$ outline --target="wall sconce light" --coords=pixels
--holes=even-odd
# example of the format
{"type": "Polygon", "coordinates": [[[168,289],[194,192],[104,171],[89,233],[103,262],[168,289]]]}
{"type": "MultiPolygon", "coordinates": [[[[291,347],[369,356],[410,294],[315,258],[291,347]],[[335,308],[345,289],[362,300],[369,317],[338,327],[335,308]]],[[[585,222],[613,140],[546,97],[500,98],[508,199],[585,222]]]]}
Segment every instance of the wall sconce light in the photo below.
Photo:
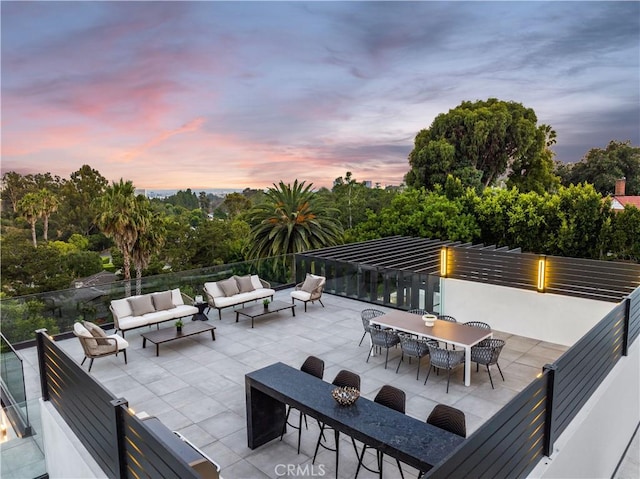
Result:
{"type": "Polygon", "coordinates": [[[447,257],[448,249],[447,247],[443,247],[440,252],[440,276],[444,278],[448,277],[447,276],[447,257]]]}
{"type": "Polygon", "coordinates": [[[543,292],[545,291],[546,271],[546,257],[541,257],[538,261],[537,287],[537,291],[543,292]]]}

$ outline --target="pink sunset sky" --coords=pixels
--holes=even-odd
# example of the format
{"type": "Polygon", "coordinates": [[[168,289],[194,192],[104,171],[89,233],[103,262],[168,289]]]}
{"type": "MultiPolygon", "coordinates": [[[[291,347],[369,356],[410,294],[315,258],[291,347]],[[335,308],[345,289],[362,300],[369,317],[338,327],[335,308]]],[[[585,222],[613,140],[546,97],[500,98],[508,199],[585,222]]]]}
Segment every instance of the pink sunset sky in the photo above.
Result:
{"type": "Polygon", "coordinates": [[[351,171],[356,179],[394,185],[402,183],[415,135],[438,115],[464,102],[494,98],[518,102],[536,111],[539,123],[549,124],[557,131],[556,160],[578,162],[592,147],[604,148],[610,140],[640,142],[640,2],[627,2],[29,2],[1,2],[2,31],[2,172],[49,173],[65,178],[86,163],[111,181],[132,180],[137,188],[157,189],[264,188],[280,181],[306,180],[317,186],[331,186],[333,179],[351,171]]]}

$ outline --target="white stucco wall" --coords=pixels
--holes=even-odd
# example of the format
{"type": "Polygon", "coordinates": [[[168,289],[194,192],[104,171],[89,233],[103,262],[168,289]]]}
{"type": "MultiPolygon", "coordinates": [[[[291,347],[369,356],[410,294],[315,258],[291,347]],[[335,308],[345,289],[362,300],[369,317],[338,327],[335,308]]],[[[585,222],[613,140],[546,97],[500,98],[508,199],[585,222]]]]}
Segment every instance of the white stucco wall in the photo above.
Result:
{"type": "Polygon", "coordinates": [[[622,358],[559,438],[555,441],[553,453],[550,458],[544,458],[528,477],[547,479],[592,479],[611,478],[640,420],[640,340],[636,340],[630,349],[628,356],[622,358]]]}
{"type": "Polygon", "coordinates": [[[441,280],[441,313],[456,317],[460,322],[473,321],[487,322],[493,329],[549,342],[570,346],[583,336],[609,312],[615,307],[615,303],[564,296],[480,283],[447,278],[441,280]]]}
{"type": "Polygon", "coordinates": [[[91,479],[106,478],[107,476],[68,426],[49,401],[40,400],[40,404],[46,469],[51,479],[91,479]]]}

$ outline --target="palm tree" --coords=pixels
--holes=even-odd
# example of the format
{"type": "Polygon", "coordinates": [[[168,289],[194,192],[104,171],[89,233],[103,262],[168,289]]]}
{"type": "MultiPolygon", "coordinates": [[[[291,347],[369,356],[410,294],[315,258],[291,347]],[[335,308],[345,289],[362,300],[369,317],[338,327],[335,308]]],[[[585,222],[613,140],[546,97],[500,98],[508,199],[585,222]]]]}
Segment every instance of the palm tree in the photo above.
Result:
{"type": "Polygon", "coordinates": [[[49,219],[52,213],[58,210],[59,204],[60,206],[60,201],[56,195],[47,189],[43,187],[38,193],[40,204],[40,214],[43,218],[44,224],[43,237],[46,242],[48,239],[48,233],[49,219]]]}
{"type": "Polygon", "coordinates": [[[124,182],[121,178],[119,183],[113,182],[111,186],[106,187],[104,194],[98,199],[99,211],[96,222],[99,227],[105,235],[112,238],[123,255],[123,270],[125,282],[125,293],[127,297],[131,295],[130,274],[131,253],[141,227],[138,223],[140,219],[137,214],[137,206],[134,186],[131,181],[124,182]]]}
{"type": "Polygon", "coordinates": [[[137,197],[137,223],[140,228],[135,242],[132,249],[131,256],[136,272],[136,294],[142,294],[142,274],[144,269],[148,267],[152,255],[160,250],[164,243],[165,231],[164,223],[159,215],[151,211],[149,201],[143,196],[137,197]]]}
{"type": "Polygon", "coordinates": [[[312,184],[306,186],[304,181],[300,183],[296,180],[292,186],[280,181],[279,185],[268,189],[265,195],[265,201],[257,205],[250,211],[251,235],[251,245],[248,252],[249,257],[258,258],[291,254],[338,244],[342,242],[343,229],[339,221],[330,216],[338,211],[320,203],[318,198],[311,189],[312,184]]]}
{"type": "Polygon", "coordinates": [[[37,220],[41,215],[41,201],[38,193],[31,192],[24,195],[17,203],[17,209],[24,218],[30,223],[31,227],[32,239],[34,247],[37,247],[36,231],[35,227],[37,220]]]}

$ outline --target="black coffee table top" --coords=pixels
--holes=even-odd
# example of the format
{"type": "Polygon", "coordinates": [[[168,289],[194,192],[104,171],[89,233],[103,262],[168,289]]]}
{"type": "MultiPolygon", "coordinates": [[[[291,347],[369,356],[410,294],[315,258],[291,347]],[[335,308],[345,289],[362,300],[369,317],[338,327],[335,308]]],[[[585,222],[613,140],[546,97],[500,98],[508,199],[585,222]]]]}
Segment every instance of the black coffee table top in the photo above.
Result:
{"type": "Polygon", "coordinates": [[[169,341],[197,334],[215,329],[216,328],[209,323],[200,321],[196,321],[192,322],[185,322],[180,333],[177,332],[177,328],[173,325],[172,326],[153,331],[143,333],[141,336],[146,339],[155,344],[163,343],[169,341]]]}
{"type": "Polygon", "coordinates": [[[265,308],[263,304],[259,304],[252,306],[244,308],[238,309],[236,311],[237,314],[241,314],[248,317],[255,317],[288,309],[292,309],[296,306],[290,303],[276,300],[269,302],[268,308],[265,308]]]}
{"type": "Polygon", "coordinates": [[[352,406],[339,406],[330,393],[336,386],[282,363],[276,363],[246,375],[246,384],[298,409],[303,412],[379,450],[421,470],[426,471],[444,459],[464,441],[462,437],[426,423],[426,418],[429,412],[425,410],[425,420],[420,420],[381,405],[361,396],[352,406]]]}

